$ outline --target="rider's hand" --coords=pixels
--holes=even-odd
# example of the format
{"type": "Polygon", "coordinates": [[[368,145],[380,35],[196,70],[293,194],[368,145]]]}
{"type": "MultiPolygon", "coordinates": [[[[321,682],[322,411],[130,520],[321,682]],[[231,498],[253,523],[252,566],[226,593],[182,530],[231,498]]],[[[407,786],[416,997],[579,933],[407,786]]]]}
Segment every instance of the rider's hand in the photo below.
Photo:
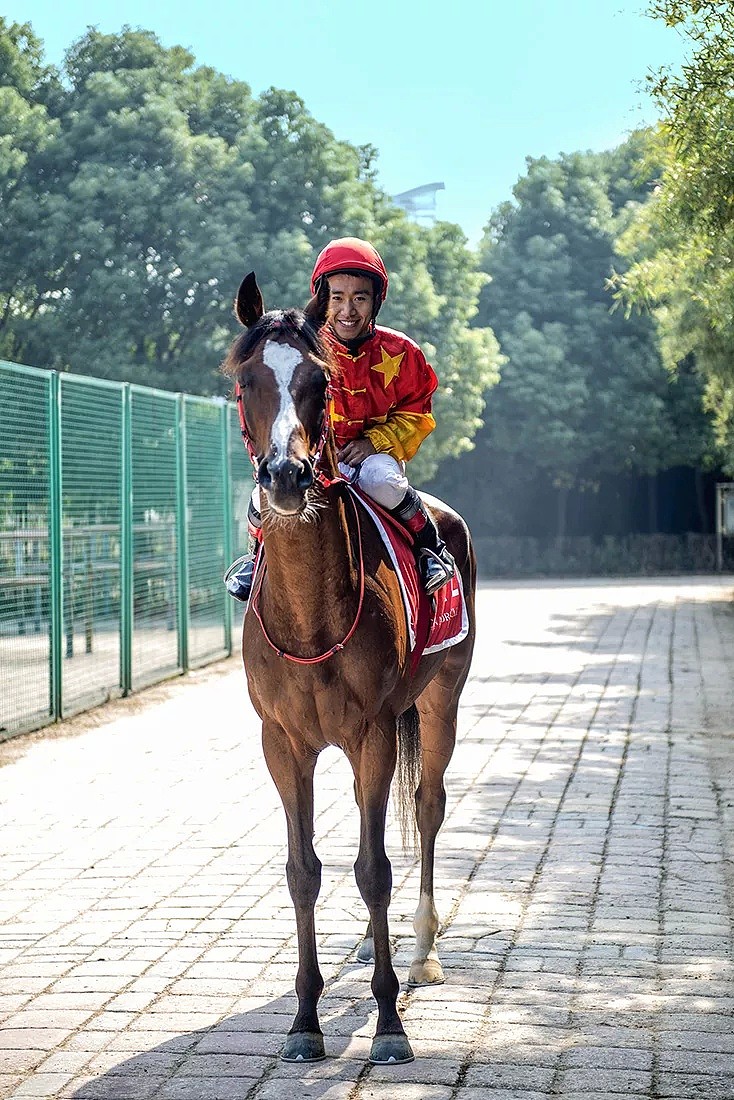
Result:
{"type": "Polygon", "coordinates": [[[362,437],[348,442],[339,450],[338,455],[339,461],[350,466],[356,466],[369,456],[376,453],[376,449],[368,437],[362,437]]]}

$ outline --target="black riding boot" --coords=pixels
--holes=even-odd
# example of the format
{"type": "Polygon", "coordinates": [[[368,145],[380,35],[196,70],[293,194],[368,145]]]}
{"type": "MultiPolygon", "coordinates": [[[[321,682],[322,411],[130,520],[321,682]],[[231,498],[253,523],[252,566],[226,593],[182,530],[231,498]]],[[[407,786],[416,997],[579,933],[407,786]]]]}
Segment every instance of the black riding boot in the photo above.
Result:
{"type": "Polygon", "coordinates": [[[241,603],[246,604],[250,596],[253,582],[254,566],[261,527],[261,518],[251,499],[248,508],[248,542],[246,554],[234,561],[224,574],[223,580],[229,594],[241,603]]]}
{"type": "Polygon", "coordinates": [[[248,541],[248,552],[233,562],[223,576],[223,580],[228,593],[235,599],[244,604],[248,602],[251,592],[253,580],[255,552],[256,548],[254,544],[251,549],[248,541]]]}
{"type": "Polygon", "coordinates": [[[441,537],[435,522],[415,489],[411,485],[400,504],[391,511],[396,517],[412,534],[415,542],[415,551],[420,578],[426,593],[430,595],[439,589],[455,575],[456,568],[454,559],[441,537]]]}

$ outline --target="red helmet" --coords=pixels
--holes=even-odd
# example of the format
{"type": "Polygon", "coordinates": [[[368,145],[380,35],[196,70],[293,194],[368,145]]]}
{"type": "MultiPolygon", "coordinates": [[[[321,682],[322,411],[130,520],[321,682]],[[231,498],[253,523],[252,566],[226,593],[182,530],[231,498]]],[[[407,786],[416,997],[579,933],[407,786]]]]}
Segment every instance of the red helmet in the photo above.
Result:
{"type": "Polygon", "coordinates": [[[388,288],[388,274],[382,259],[376,249],[368,242],[355,237],[346,237],[330,241],[323,249],[316,261],[311,278],[311,292],[315,294],[319,280],[322,276],[340,273],[358,274],[363,273],[377,282],[379,288],[375,298],[378,305],[386,299],[388,288]]]}

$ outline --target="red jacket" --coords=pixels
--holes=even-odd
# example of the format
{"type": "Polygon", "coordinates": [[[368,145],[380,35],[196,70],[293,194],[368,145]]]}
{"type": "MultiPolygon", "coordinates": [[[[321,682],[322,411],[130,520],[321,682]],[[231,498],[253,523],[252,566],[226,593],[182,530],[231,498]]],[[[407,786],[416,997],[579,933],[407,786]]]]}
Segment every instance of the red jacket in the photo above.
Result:
{"type": "Polygon", "coordinates": [[[418,345],[403,333],[375,325],[374,335],[359,347],[354,358],[326,326],[322,331],[340,369],[332,380],[333,397],[331,411],[331,419],[338,447],[358,437],[367,436],[377,451],[390,454],[398,460],[407,461],[414,456],[423,440],[436,427],[431,411],[431,397],[437,386],[437,377],[418,345]]]}

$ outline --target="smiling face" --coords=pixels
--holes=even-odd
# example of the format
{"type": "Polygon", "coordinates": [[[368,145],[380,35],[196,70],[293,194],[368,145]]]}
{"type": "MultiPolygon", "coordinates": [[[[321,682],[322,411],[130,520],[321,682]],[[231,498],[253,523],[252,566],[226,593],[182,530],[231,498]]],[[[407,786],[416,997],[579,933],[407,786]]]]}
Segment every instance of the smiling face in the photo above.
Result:
{"type": "Polygon", "coordinates": [[[328,276],[329,296],[327,319],[336,336],[343,341],[353,340],[365,334],[371,325],[373,313],[373,284],[370,278],[339,273],[328,276]]]}

